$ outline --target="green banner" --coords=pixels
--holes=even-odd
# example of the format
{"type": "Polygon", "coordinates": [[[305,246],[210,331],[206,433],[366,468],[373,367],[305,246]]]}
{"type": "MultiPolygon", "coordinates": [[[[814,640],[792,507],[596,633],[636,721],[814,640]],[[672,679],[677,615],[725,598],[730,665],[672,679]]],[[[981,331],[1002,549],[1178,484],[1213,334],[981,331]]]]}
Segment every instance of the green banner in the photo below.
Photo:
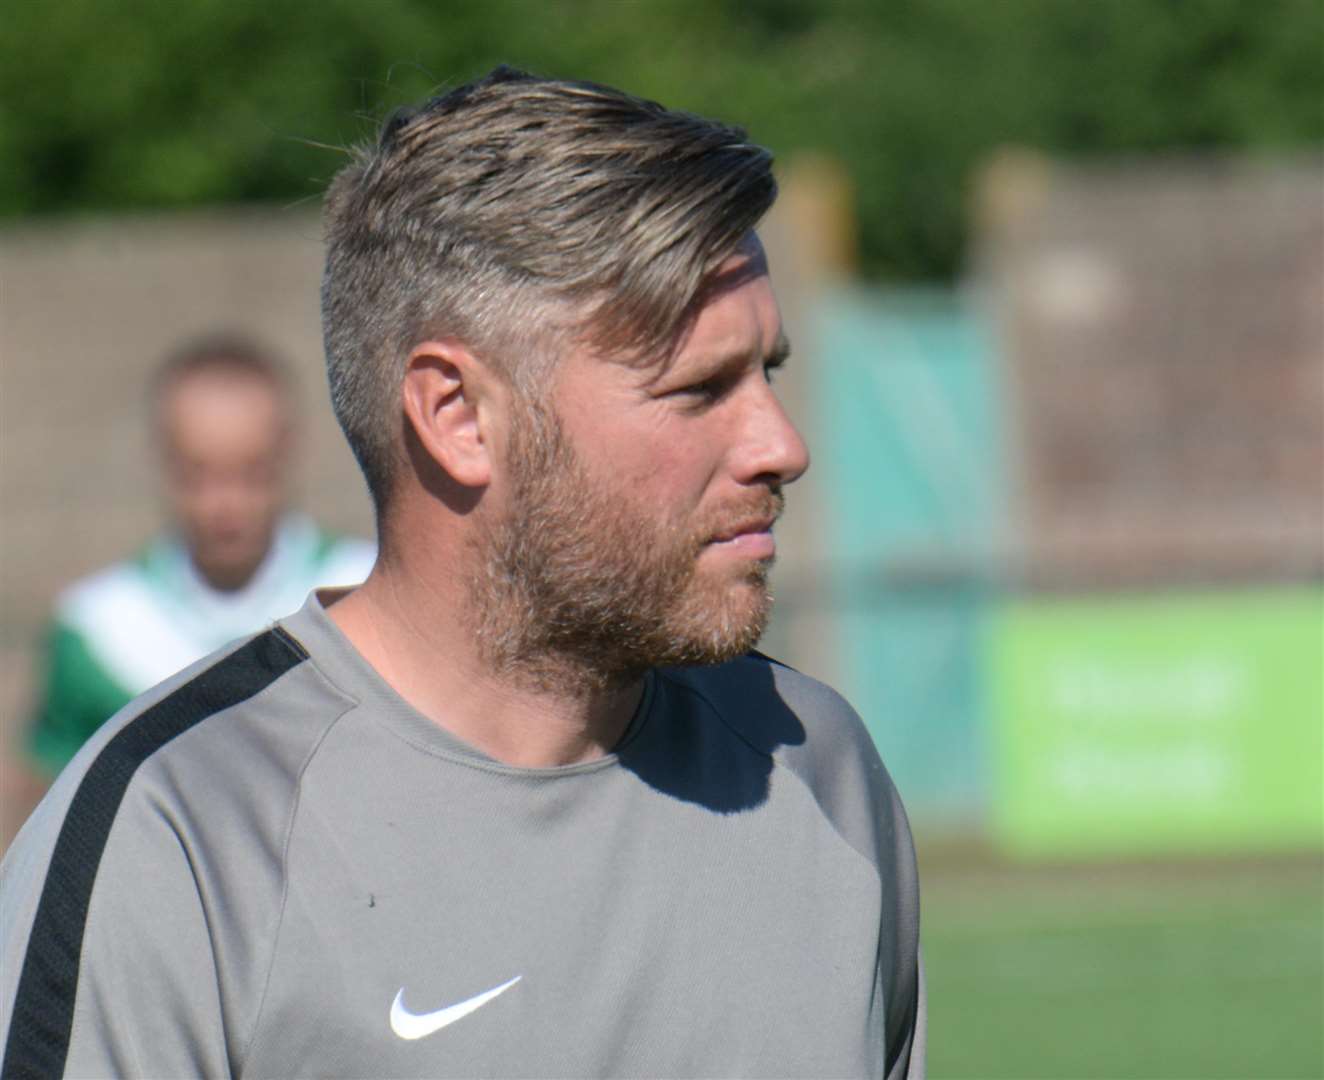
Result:
{"type": "Polygon", "coordinates": [[[1141,854],[1152,852],[1245,852],[1316,848],[1324,844],[1324,592],[1314,589],[1198,594],[1152,594],[1063,599],[1027,598],[1010,603],[994,617],[989,647],[994,759],[993,817],[997,838],[1008,851],[1025,855],[1141,854]]]}

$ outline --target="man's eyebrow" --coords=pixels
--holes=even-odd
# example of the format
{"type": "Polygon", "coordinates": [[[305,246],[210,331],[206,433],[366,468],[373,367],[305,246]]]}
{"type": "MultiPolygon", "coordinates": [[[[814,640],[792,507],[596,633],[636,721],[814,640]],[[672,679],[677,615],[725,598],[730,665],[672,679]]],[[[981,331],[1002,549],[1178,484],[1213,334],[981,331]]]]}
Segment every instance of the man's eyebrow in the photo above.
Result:
{"type": "MultiPolygon", "coordinates": [[[[789,340],[783,332],[779,332],[777,337],[771,349],[762,359],[762,366],[766,368],[780,367],[788,360],[791,354],[791,345],[789,340]]],[[[728,355],[722,355],[715,366],[723,370],[736,368],[749,362],[750,353],[734,352],[728,355]]]]}

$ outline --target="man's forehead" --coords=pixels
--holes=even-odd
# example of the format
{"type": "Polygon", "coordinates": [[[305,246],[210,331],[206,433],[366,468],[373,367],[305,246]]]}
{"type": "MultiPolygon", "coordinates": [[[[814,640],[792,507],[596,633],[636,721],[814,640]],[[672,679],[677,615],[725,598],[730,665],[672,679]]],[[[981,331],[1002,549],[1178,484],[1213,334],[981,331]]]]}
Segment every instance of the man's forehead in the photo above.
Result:
{"type": "Polygon", "coordinates": [[[190,407],[217,399],[253,401],[260,397],[282,411],[287,404],[283,389],[274,380],[258,373],[225,369],[202,369],[178,374],[164,383],[160,388],[158,399],[161,410],[168,414],[184,407],[190,407]]]}
{"type": "Polygon", "coordinates": [[[291,428],[293,418],[287,401],[275,385],[256,376],[194,372],[163,388],[157,404],[157,424],[167,447],[179,448],[186,444],[196,448],[218,440],[228,442],[246,442],[264,446],[291,428]]]}
{"type": "MultiPolygon", "coordinates": [[[[751,232],[732,253],[722,260],[703,282],[689,303],[677,331],[665,350],[651,355],[624,359],[590,345],[586,354],[599,361],[615,364],[627,370],[633,370],[645,384],[654,383],[672,370],[694,343],[696,330],[701,328],[706,313],[730,294],[763,279],[769,279],[769,266],[765,251],[757,235],[751,232]]],[[[775,342],[770,343],[774,353],[786,352],[785,339],[778,326],[775,342]]]]}
{"type": "Polygon", "coordinates": [[[750,233],[737,249],[722,262],[703,284],[696,298],[696,310],[701,309],[725,292],[734,290],[751,281],[770,274],[765,250],[756,234],[750,233]]]}
{"type": "Polygon", "coordinates": [[[772,301],[770,314],[776,316],[775,339],[759,345],[777,351],[784,350],[785,338],[771,293],[768,264],[761,246],[755,241],[750,246],[742,248],[724,261],[705,283],[691,307],[683,330],[658,372],[664,373],[695,348],[737,348],[744,352],[751,343],[743,341],[751,328],[747,320],[724,318],[718,313],[731,312],[730,301],[735,299],[734,294],[751,287],[763,287],[772,301]]]}

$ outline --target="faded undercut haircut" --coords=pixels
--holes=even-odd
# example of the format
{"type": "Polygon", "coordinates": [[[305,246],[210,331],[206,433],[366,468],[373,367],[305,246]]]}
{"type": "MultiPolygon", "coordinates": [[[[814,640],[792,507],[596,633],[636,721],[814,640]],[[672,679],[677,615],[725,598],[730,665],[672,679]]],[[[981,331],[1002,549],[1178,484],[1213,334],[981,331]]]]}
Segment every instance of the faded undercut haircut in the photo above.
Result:
{"type": "Polygon", "coordinates": [[[670,352],[705,281],[754,228],[777,196],[770,152],[749,142],[743,130],[673,110],[602,85],[540,78],[502,65],[483,78],[389,117],[374,145],[359,148],[329,188],[324,215],[327,255],[322,287],[322,318],[332,404],[380,514],[389,500],[398,455],[402,420],[400,391],[409,350],[430,336],[453,337],[463,342],[529,400],[567,344],[584,344],[606,358],[637,365],[659,362],[670,352]]]}

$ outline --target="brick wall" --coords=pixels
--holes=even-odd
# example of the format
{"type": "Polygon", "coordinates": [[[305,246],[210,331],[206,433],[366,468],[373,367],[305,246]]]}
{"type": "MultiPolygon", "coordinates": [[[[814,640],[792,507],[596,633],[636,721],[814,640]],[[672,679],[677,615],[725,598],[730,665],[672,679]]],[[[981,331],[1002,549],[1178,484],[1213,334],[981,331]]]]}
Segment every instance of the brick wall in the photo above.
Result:
{"type": "Polygon", "coordinates": [[[1016,463],[1023,578],[1031,585],[1102,587],[1163,583],[1280,581],[1319,578],[1324,567],[1324,164],[1216,161],[1063,168],[1027,157],[1004,157],[990,169],[983,191],[983,235],[980,266],[1001,323],[1016,463]]]}
{"type": "MultiPolygon", "coordinates": [[[[325,404],[317,302],[320,255],[316,215],[306,210],[56,221],[9,228],[0,234],[0,587],[4,618],[0,631],[0,736],[9,747],[26,716],[32,694],[32,648],[56,592],[68,581],[135,550],[160,523],[158,489],[146,422],[146,379],[165,353],[183,339],[221,326],[244,329],[281,350],[297,372],[303,417],[299,479],[302,501],[324,521],[352,533],[372,535],[367,500],[353,463],[325,404]]],[[[0,776],[9,812],[0,824],[0,845],[15,826],[25,796],[11,757],[0,776]]]]}

